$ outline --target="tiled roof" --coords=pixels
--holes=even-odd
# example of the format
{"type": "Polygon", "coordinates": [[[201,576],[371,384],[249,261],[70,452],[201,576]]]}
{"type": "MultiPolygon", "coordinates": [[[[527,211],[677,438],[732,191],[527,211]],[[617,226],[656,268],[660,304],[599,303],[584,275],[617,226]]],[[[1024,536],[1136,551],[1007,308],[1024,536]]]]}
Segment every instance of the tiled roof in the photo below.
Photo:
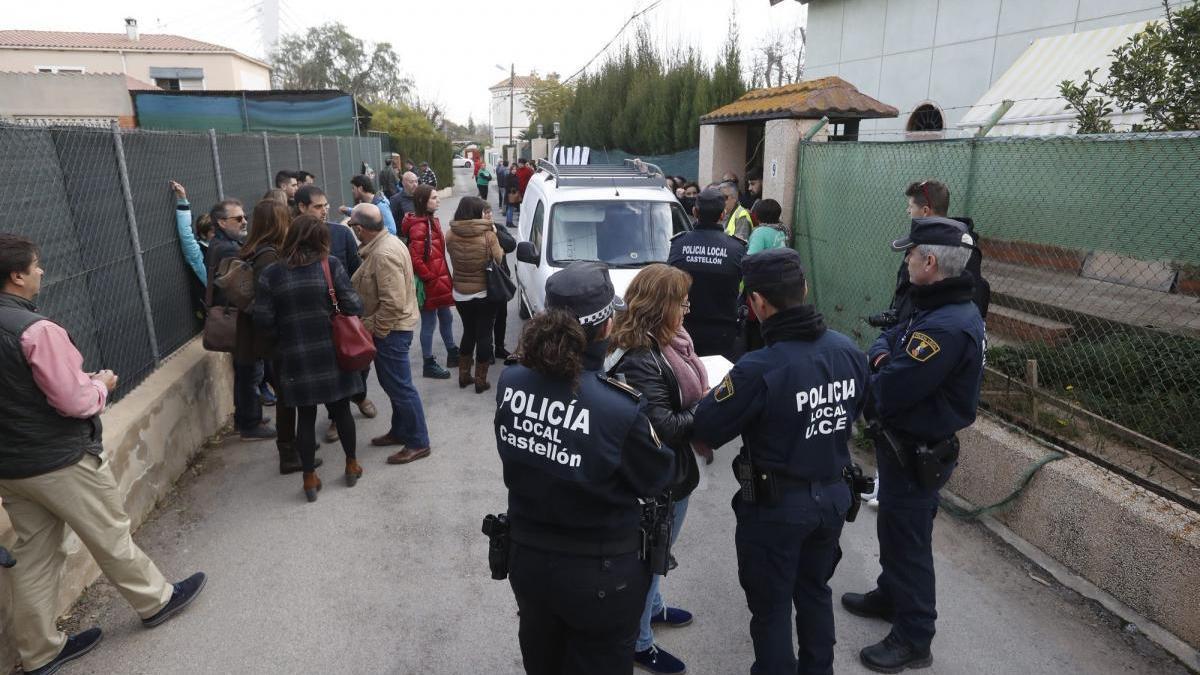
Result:
{"type": "MultiPolygon", "coordinates": [[[[527,89],[532,87],[540,82],[540,78],[532,76],[520,75],[516,75],[513,88],[527,89]]],[[[505,79],[490,87],[489,90],[506,89],[510,86],[509,82],[510,78],[505,79]]]]}
{"type": "Polygon", "coordinates": [[[816,119],[826,116],[833,118],[859,118],[863,119],[893,117],[898,116],[898,110],[858,91],[853,85],[836,76],[831,76],[773,88],[752,90],[733,102],[701,117],[699,123],[706,124],[752,120],[793,118],[816,119]]]}
{"type": "Polygon", "coordinates": [[[73,49],[107,51],[125,50],[132,51],[201,53],[224,53],[235,54],[256,62],[261,62],[227,47],[175,35],[142,33],[136,41],[129,39],[125,33],[106,33],[16,30],[0,30],[0,48],[55,49],[73,49]]]}

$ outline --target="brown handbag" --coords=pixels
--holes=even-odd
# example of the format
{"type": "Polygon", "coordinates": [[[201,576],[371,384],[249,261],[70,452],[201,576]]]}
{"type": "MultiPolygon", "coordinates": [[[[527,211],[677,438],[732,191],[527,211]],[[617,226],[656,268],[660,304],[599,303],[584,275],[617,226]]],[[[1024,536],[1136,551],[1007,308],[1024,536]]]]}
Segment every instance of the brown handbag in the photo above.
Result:
{"type": "Polygon", "coordinates": [[[209,351],[231,353],[235,351],[237,332],[238,309],[228,304],[217,306],[213,306],[214,284],[210,269],[205,298],[205,318],[202,336],[202,343],[204,348],[209,351]]]}
{"type": "Polygon", "coordinates": [[[341,313],[331,275],[328,257],[324,257],[321,262],[327,285],[328,292],[334,309],[331,319],[333,340],[338,364],[341,370],[349,372],[360,372],[368,368],[376,355],[376,348],[372,337],[359,317],[341,313]]]}

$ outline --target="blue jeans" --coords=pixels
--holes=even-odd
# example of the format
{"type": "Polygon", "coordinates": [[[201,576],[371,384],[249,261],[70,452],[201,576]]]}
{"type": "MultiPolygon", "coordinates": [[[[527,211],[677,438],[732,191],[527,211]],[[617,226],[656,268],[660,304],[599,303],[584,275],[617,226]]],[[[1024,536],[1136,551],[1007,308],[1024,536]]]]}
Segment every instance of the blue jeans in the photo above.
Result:
{"type": "Polygon", "coordinates": [[[257,363],[241,365],[234,363],[234,382],[235,428],[240,432],[252,430],[262,423],[262,406],[259,398],[257,370],[257,363]]]}
{"type": "MultiPolygon", "coordinates": [[[[651,619],[653,615],[662,613],[666,606],[659,589],[662,576],[652,575],[650,586],[641,618],[635,651],[644,651],[650,648],[654,643],[654,636],[651,624],[651,619]]],[[[673,547],[686,515],[688,506],[688,497],[674,503],[674,524],[671,534],[671,542],[673,547]]]]}
{"type": "Polygon", "coordinates": [[[442,340],[447,351],[456,347],[453,336],[453,318],[450,306],[429,310],[421,310],[421,324],[420,339],[423,358],[433,357],[433,334],[435,326],[439,327],[442,340]]]}
{"type": "Polygon", "coordinates": [[[383,338],[374,337],[377,353],[375,359],[377,377],[381,386],[391,401],[392,415],[389,435],[410,448],[426,448],[430,445],[423,407],[418,393],[413,384],[409,356],[413,331],[393,331],[383,338]]]}

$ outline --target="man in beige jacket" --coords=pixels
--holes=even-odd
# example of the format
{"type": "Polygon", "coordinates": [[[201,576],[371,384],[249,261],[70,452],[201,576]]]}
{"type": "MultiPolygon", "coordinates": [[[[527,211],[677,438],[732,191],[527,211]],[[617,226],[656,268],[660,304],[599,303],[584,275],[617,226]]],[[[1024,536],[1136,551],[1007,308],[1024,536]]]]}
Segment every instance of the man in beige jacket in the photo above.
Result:
{"type": "Polygon", "coordinates": [[[377,376],[392,405],[391,427],[388,434],[372,439],[372,444],[378,446],[404,446],[386,460],[391,464],[405,464],[430,455],[430,445],[423,407],[418,393],[413,384],[409,356],[414,330],[419,322],[419,308],[416,297],[412,263],[407,247],[398,238],[387,231],[379,208],[373,204],[358,204],[351,213],[350,225],[362,243],[359,250],[363,262],[352,278],[352,283],[362,299],[364,307],[363,322],[373,336],[377,352],[375,363],[377,376]]]}

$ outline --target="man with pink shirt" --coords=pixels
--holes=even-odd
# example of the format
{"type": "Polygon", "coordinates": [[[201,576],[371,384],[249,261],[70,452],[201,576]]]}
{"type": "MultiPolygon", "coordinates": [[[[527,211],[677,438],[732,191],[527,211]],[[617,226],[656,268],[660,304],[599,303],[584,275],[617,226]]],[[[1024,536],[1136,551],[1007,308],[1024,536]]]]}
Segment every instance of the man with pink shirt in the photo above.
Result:
{"type": "Polygon", "coordinates": [[[0,389],[6,393],[0,400],[0,495],[18,539],[12,551],[18,562],[11,571],[14,614],[11,629],[26,674],[47,675],[91,650],[101,640],[100,628],[92,628],[69,637],[55,627],[60,572],[65,556],[62,545],[67,525],[79,537],[107,577],[150,627],[159,625],[186,607],[204,587],[205,575],[199,572],[176,584],[168,583],[154,564],[132,541],[124,500],[103,449],[100,415],[119,378],[111,371],[83,372],[83,359],[65,329],[38,313],[33,301],[40,289],[43,273],[36,244],[22,237],[0,232],[0,389]]]}

